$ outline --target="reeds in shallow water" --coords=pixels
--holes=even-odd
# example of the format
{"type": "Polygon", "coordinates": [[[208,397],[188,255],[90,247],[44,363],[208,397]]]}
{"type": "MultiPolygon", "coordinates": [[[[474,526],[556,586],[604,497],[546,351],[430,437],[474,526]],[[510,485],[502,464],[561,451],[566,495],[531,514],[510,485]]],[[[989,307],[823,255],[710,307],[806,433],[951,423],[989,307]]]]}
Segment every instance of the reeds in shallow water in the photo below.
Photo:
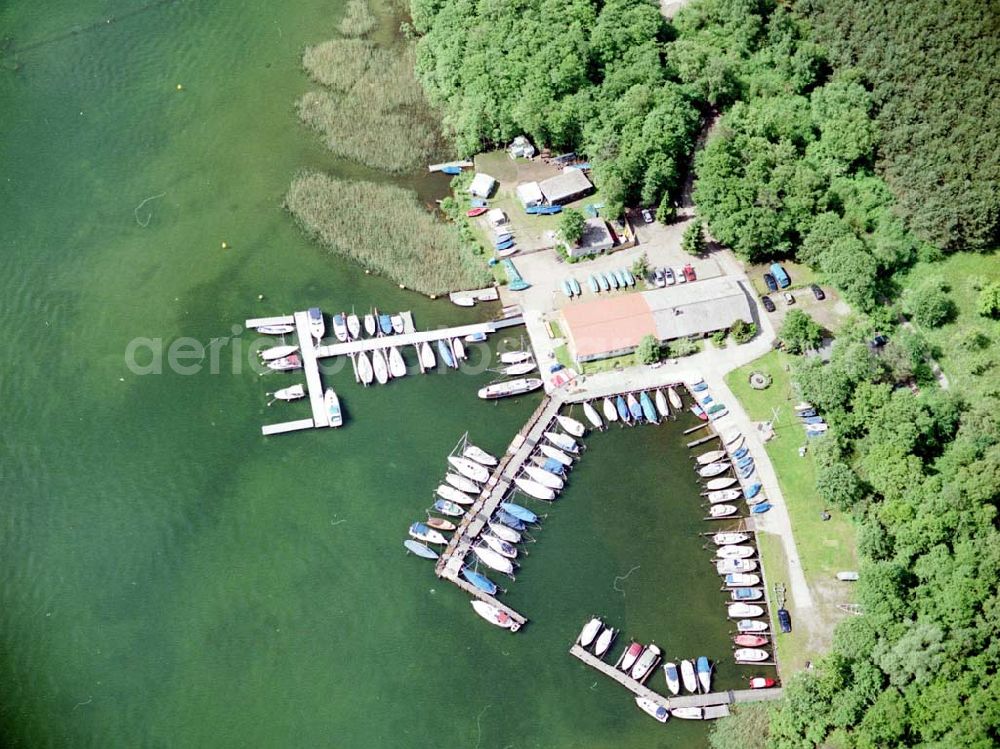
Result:
{"type": "Polygon", "coordinates": [[[493,280],[481,259],[476,257],[463,243],[454,228],[438,221],[419,204],[412,192],[392,185],[336,179],[318,172],[303,172],[294,179],[285,200],[285,206],[296,218],[302,227],[326,247],[410,288],[428,294],[440,294],[449,291],[483,286],[493,280]]]}
{"type": "Polygon", "coordinates": [[[349,0],[345,15],[338,27],[341,34],[348,37],[355,37],[364,36],[371,32],[376,26],[376,20],[367,0],[349,0]]]}

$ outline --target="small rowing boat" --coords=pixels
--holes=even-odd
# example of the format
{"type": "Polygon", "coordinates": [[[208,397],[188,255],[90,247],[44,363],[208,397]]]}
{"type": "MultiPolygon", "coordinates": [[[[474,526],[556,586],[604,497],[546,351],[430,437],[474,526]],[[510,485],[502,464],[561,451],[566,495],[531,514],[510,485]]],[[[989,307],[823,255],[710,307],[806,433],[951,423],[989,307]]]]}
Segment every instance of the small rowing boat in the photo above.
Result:
{"type": "Polygon", "coordinates": [[[773,679],[764,677],[754,677],[749,680],[749,685],[750,689],[758,689],[771,688],[775,686],[777,682],[773,679]]]}
{"type": "Polygon", "coordinates": [[[726,446],[730,446],[734,444],[742,435],[738,428],[727,433],[723,436],[723,440],[726,446]]]}
{"type": "Polygon", "coordinates": [[[766,502],[762,502],[751,507],[751,514],[763,514],[769,511],[772,507],[771,503],[766,502]]]}

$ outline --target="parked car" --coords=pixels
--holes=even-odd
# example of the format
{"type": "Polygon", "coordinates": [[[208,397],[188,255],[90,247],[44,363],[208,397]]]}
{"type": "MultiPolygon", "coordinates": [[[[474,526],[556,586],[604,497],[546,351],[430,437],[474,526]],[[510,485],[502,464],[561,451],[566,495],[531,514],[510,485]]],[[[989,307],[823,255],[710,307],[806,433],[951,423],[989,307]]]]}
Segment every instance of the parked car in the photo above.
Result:
{"type": "Polygon", "coordinates": [[[672,270],[668,267],[663,269],[663,273],[665,278],[666,285],[674,285],[675,281],[674,275],[672,270]]]}
{"type": "Polygon", "coordinates": [[[786,305],[792,305],[795,303],[795,299],[791,292],[784,292],[783,296],[785,301],[786,305]]]}
{"type": "Polygon", "coordinates": [[[767,312],[773,312],[776,310],[776,306],[769,296],[765,295],[761,297],[762,304],[767,312]]]}
{"type": "Polygon", "coordinates": [[[647,224],[653,223],[654,219],[652,212],[648,209],[642,209],[641,214],[644,221],[647,224]]]}
{"type": "Polygon", "coordinates": [[[786,608],[779,608],[777,611],[777,616],[780,628],[783,633],[790,633],[792,629],[790,614],[786,608]]]}
{"type": "Polygon", "coordinates": [[[658,288],[663,287],[668,283],[664,275],[664,271],[660,269],[655,269],[652,273],[652,281],[654,286],[658,288]]]}
{"type": "Polygon", "coordinates": [[[685,283],[687,280],[683,267],[679,266],[672,271],[674,275],[677,283],[685,283]]]}
{"type": "Polygon", "coordinates": [[[810,288],[813,294],[816,299],[821,301],[825,299],[825,294],[821,288],[815,284],[811,284],[810,288]]]}
{"type": "Polygon", "coordinates": [[[696,280],[696,274],[692,266],[689,264],[683,267],[683,273],[686,278],[686,280],[692,282],[696,280]]]}
{"type": "Polygon", "coordinates": [[[775,278],[780,288],[787,288],[790,284],[790,277],[782,266],[777,263],[773,263],[770,267],[770,272],[775,278]]]}
{"type": "Polygon", "coordinates": [[[777,291],[778,289],[777,281],[773,275],[769,273],[763,273],[763,279],[767,287],[771,291],[777,291]]]}

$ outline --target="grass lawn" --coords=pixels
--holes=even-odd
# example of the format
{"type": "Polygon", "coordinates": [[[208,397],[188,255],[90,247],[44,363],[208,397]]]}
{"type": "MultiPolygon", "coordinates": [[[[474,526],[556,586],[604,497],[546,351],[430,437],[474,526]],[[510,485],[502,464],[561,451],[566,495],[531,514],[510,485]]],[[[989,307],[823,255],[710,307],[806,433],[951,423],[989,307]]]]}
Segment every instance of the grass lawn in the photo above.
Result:
{"type": "Polygon", "coordinates": [[[979,292],[977,288],[985,281],[1000,280],[1000,259],[997,254],[957,253],[940,262],[917,264],[903,279],[904,290],[909,290],[933,279],[944,280],[950,288],[949,294],[957,306],[957,314],[953,320],[935,329],[924,328],[912,323],[924,335],[933,347],[936,359],[949,379],[951,389],[971,397],[997,397],[997,368],[1000,363],[997,346],[1000,341],[1000,321],[979,316],[976,309],[979,292]],[[976,331],[983,336],[980,347],[969,343],[976,331]]]}
{"type": "MultiPolygon", "coordinates": [[[[727,375],[726,382],[754,421],[771,420],[776,412],[775,437],[765,445],[774,468],[788,509],[803,570],[818,609],[825,615],[829,610],[829,632],[840,617],[836,615],[836,604],[850,602],[849,590],[835,580],[836,571],[857,569],[855,527],[848,517],[824,505],[815,488],[816,470],[814,458],[808,451],[804,457],[798,455],[798,448],[809,443],[794,415],[793,406],[798,400],[786,368],[791,356],[775,351],[727,375]],[[749,388],[748,377],[752,371],[761,371],[771,376],[772,384],[765,391],[749,388]],[[825,522],[819,515],[825,509],[834,516],[825,522]]],[[[786,656],[785,668],[798,669],[806,660],[815,659],[827,643],[814,640],[807,642],[792,635],[778,636],[779,657],[786,656]]],[[[786,565],[779,539],[762,534],[761,550],[772,591],[775,582],[785,582],[786,565]]]]}
{"type": "MultiPolygon", "coordinates": [[[[771,608],[771,630],[776,634],[774,638],[779,666],[783,680],[804,669],[807,661],[815,657],[816,653],[810,651],[808,631],[794,627],[797,617],[797,611],[791,596],[787,596],[785,604],[790,613],[794,625],[791,633],[781,633],[776,616],[777,607],[771,608]]],[[[787,559],[779,536],[768,533],[759,533],[757,537],[761,561],[769,588],[769,595],[774,596],[774,582],[782,582],[781,578],[774,580],[775,572],[787,569],[787,559]]]]}
{"type": "Polygon", "coordinates": [[[575,369],[576,365],[568,351],[568,347],[565,343],[554,348],[554,353],[556,360],[566,368],[575,369]]]}
{"type": "MultiPolygon", "coordinates": [[[[811,284],[819,282],[817,274],[808,266],[789,261],[782,261],[781,264],[788,274],[791,282],[790,286],[785,289],[781,289],[780,292],[807,287],[811,284]]],[[[771,292],[766,286],[763,280],[763,274],[769,271],[770,263],[747,266],[746,271],[758,295],[764,295],[778,292],[771,292]]]]}
{"type": "Polygon", "coordinates": [[[610,371],[620,367],[630,367],[637,363],[634,354],[628,354],[621,356],[589,362],[581,364],[583,374],[593,374],[610,371]]]}

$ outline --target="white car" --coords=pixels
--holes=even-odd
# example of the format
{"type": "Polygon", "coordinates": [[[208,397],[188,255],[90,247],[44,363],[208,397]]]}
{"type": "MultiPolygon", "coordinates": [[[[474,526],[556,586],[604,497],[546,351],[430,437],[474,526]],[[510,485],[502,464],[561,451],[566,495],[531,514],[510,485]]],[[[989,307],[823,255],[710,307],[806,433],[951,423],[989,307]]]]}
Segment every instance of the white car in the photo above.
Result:
{"type": "Polygon", "coordinates": [[[654,219],[653,215],[649,209],[642,209],[641,214],[644,221],[647,224],[653,223],[654,219]]]}
{"type": "Polygon", "coordinates": [[[665,281],[666,285],[673,285],[675,282],[674,274],[671,268],[668,267],[663,269],[663,273],[665,277],[665,281]]]}
{"type": "Polygon", "coordinates": [[[687,280],[684,271],[683,267],[676,267],[673,272],[677,283],[686,283],[687,280]]]}

